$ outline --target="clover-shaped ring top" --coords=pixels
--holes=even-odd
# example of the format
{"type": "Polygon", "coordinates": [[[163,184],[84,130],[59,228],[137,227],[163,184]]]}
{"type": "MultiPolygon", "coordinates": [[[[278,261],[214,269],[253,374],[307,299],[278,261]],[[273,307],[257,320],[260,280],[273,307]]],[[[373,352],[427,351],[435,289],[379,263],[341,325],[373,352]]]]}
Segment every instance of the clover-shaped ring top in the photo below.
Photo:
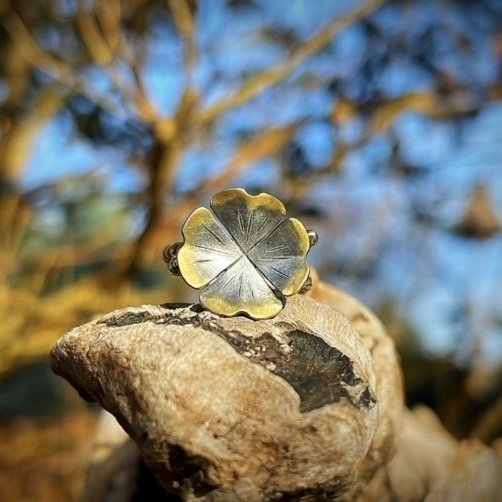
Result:
{"type": "Polygon", "coordinates": [[[309,269],[306,258],[309,249],[318,240],[315,232],[307,231],[299,220],[286,217],[286,210],[283,204],[273,196],[263,193],[253,197],[242,189],[231,189],[220,192],[213,197],[210,204],[211,210],[203,207],[197,209],[189,216],[182,229],[184,241],[166,248],[165,257],[173,273],[179,273],[190,286],[200,289],[200,303],[211,312],[227,316],[243,313],[254,319],[264,319],[273,317],[281,311],[285,303],[285,297],[295,294],[305,286],[309,278],[309,269]]]}

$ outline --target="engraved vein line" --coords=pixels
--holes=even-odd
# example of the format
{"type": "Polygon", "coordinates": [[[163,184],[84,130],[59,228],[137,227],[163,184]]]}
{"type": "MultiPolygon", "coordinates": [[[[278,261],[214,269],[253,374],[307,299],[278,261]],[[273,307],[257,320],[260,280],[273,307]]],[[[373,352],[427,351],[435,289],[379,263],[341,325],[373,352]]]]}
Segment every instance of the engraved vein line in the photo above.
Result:
{"type": "Polygon", "coordinates": [[[284,219],[275,226],[273,227],[271,231],[264,236],[257,240],[247,251],[248,253],[259,244],[269,237],[283,224],[287,221],[289,220],[285,219],[284,219]]]}
{"type": "Polygon", "coordinates": [[[239,284],[238,293],[238,297],[240,298],[242,297],[243,281],[243,271],[241,270],[239,278],[239,284]]]}
{"type": "Polygon", "coordinates": [[[231,274],[230,276],[223,285],[220,286],[221,289],[224,290],[228,284],[232,281],[233,277],[231,274]]]}
{"type": "Polygon", "coordinates": [[[244,227],[243,216],[240,211],[240,209],[237,209],[237,218],[239,226],[240,231],[243,233],[244,233],[244,227]]]}
{"type": "Polygon", "coordinates": [[[276,260],[286,260],[296,258],[296,256],[292,255],[290,256],[282,256],[264,257],[260,257],[256,258],[256,261],[263,262],[269,262],[271,259],[276,260]]]}
{"type": "Polygon", "coordinates": [[[273,253],[280,250],[287,249],[287,245],[283,244],[279,244],[279,245],[274,246],[267,249],[266,252],[268,254],[273,253]]]}
{"type": "Polygon", "coordinates": [[[267,214],[261,222],[261,227],[264,228],[266,224],[269,220],[270,218],[270,214],[267,214]]]}
{"type": "Polygon", "coordinates": [[[248,243],[251,237],[251,232],[253,224],[254,218],[254,213],[253,211],[249,211],[248,215],[248,219],[246,233],[246,244],[248,243]]]}
{"type": "Polygon", "coordinates": [[[289,278],[290,277],[278,269],[272,266],[270,266],[270,269],[274,271],[281,276],[285,278],[289,278]]]}
{"type": "Polygon", "coordinates": [[[234,253],[220,249],[216,249],[209,247],[197,244],[192,244],[193,247],[197,247],[198,248],[207,250],[212,252],[233,256],[236,254],[234,253]]]}
{"type": "Polygon", "coordinates": [[[210,233],[219,243],[223,245],[224,243],[224,242],[221,238],[221,237],[216,234],[213,230],[208,227],[205,227],[206,231],[210,233]]]}

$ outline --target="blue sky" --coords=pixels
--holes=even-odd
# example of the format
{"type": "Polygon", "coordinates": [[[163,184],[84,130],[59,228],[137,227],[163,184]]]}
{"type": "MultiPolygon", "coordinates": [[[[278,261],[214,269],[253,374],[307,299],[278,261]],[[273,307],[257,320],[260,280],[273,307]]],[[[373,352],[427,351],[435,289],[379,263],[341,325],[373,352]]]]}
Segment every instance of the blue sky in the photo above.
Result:
{"type": "MultiPolygon", "coordinates": [[[[413,112],[403,113],[390,132],[398,138],[404,160],[427,170],[428,174],[412,183],[381,172],[391,161],[392,145],[388,135],[375,136],[362,148],[348,157],[342,172],[323,181],[308,197],[322,202],[330,216],[321,226],[321,242],[312,257],[318,264],[348,262],[351,268],[379,253],[376,275],[365,281],[332,273],[328,278],[378,309],[384,300],[393,297],[419,335],[426,349],[434,353],[458,352],[459,359],[471,349],[476,337],[482,337],[481,360],[502,359],[502,332],[496,318],[502,318],[499,285],[502,281],[502,241],[499,236],[484,242],[469,242],[443,230],[419,229],[410,222],[410,197],[416,196],[429,203],[446,229],[461,217],[470,193],[477,184],[487,184],[497,209],[502,216],[502,103],[487,104],[479,115],[464,124],[461,133],[451,121],[436,121],[413,112]],[[452,322],[452,312],[463,302],[468,300],[472,315],[469,335],[459,343],[459,327],[452,322]]],[[[234,110],[218,123],[212,140],[195,145],[184,153],[178,178],[179,190],[192,189],[202,178],[213,175],[231,159],[239,129],[253,131],[307,117],[309,122],[299,131],[297,140],[314,166],[323,165],[337,148],[339,140],[356,141],[363,133],[362,120],[356,116],[335,136],[326,118],[337,99],[322,86],[309,88],[301,84],[305,74],[322,82],[339,77],[355,84],[346,92],[357,92],[357,70],[368,54],[380,49],[369,46],[360,26],[353,26],[336,38],[328,51],[302,65],[285,82],[243,107],[234,110]]],[[[203,102],[208,104],[236,90],[244,73],[252,73],[277,64],[287,55],[285,49],[259,38],[257,32],[265,25],[290,29],[298,37],[308,37],[336,13],[353,7],[355,2],[317,1],[314,9],[308,0],[260,2],[262,13],[248,12],[237,16],[225,8],[222,0],[201,3],[198,43],[201,51],[196,77],[198,87],[205,91],[203,102]]],[[[139,191],[146,182],[122,150],[111,145],[97,146],[80,137],[68,115],[60,114],[45,127],[37,142],[21,181],[28,190],[71,174],[100,173],[110,193],[139,191]]],[[[153,30],[149,56],[145,66],[145,79],[152,98],[164,115],[173,112],[186,80],[180,70],[182,48],[159,27],[153,30]]],[[[378,78],[386,98],[431,89],[434,82],[429,73],[404,58],[395,57],[378,78]]],[[[467,81],[475,76],[481,83],[497,79],[497,67],[488,37],[475,35],[470,68],[454,57],[447,47],[436,55],[449,71],[467,81]]],[[[235,182],[244,186],[264,185],[280,191],[277,159],[264,159],[235,182]]],[[[417,35],[440,14],[431,2],[424,2],[415,10],[417,35]]],[[[398,22],[394,12],[385,9],[374,18],[382,28],[398,35],[411,25],[398,22]]],[[[107,79],[97,70],[85,76],[90,85],[113,98],[107,79]]],[[[452,29],[472,30],[456,7],[448,3],[452,29]]],[[[130,110],[118,106],[117,120],[128,118],[130,110]]],[[[141,230],[141,215],[137,216],[130,228],[134,232],[141,230]]]]}

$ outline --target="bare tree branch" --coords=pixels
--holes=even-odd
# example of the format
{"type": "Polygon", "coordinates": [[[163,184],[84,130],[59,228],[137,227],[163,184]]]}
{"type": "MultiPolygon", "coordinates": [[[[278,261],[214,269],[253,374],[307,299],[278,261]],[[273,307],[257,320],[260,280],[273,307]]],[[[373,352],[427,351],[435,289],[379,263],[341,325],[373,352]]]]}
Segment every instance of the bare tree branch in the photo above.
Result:
{"type": "Polygon", "coordinates": [[[289,75],[301,64],[327,46],[333,38],[346,28],[368,16],[385,3],[385,0],[372,0],[350,13],[338,16],[311,38],[300,45],[282,64],[254,75],[237,91],[232,95],[198,112],[195,118],[198,123],[203,124],[212,120],[233,108],[240,106],[250,101],[278,83],[289,75]]]}
{"type": "Polygon", "coordinates": [[[247,167],[251,166],[259,160],[276,154],[282,150],[290,141],[300,126],[301,122],[297,122],[284,127],[274,128],[265,130],[256,136],[240,145],[236,150],[232,159],[220,173],[209,179],[201,183],[193,192],[197,193],[208,191],[213,192],[230,185],[247,167]]]}
{"type": "Polygon", "coordinates": [[[43,72],[60,84],[68,88],[75,93],[86,97],[112,115],[119,115],[118,111],[115,106],[106,99],[104,95],[97,93],[82,82],[75,78],[75,71],[62,61],[54,58],[48,53],[40,48],[27,28],[19,16],[13,10],[8,20],[4,22],[4,26],[11,37],[22,57],[32,66],[43,72]]]}

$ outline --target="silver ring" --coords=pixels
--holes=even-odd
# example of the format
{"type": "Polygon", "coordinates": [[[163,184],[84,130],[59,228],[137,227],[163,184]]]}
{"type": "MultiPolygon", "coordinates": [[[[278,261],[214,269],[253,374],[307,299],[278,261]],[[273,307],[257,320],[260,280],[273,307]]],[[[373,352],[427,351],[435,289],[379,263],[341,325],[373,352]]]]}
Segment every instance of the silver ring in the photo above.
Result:
{"type": "Polygon", "coordinates": [[[287,218],[285,206],[276,198],[264,193],[254,196],[249,195],[243,188],[221,191],[211,199],[210,208],[201,207],[192,212],[182,227],[183,241],[174,243],[164,249],[164,258],[171,273],[181,276],[189,286],[200,290],[200,303],[211,312],[225,316],[244,314],[255,320],[271,318],[277,315],[284,307],[287,297],[307,290],[311,284],[307,255],[318,239],[317,233],[311,230],[307,231],[301,222],[294,218],[287,218]]]}

